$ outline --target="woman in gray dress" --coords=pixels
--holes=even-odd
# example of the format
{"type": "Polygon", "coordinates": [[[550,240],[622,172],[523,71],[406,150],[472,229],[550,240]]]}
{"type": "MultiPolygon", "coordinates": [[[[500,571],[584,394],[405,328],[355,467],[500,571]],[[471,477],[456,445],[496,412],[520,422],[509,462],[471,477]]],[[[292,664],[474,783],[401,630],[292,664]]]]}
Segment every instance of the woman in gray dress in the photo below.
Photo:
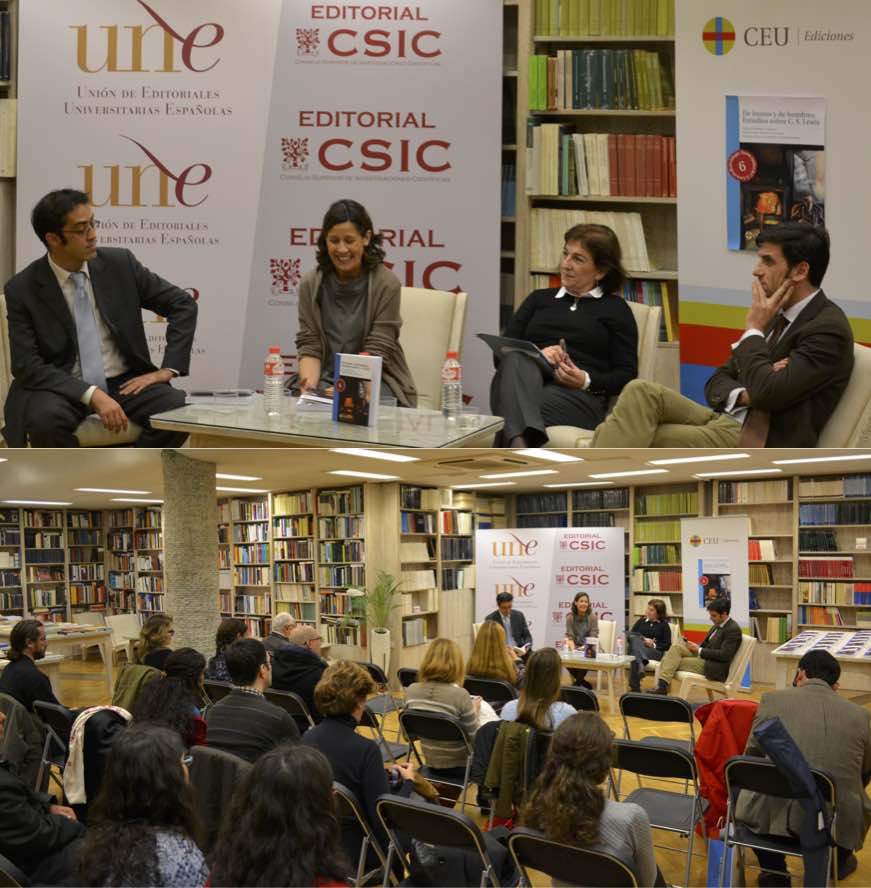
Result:
{"type": "MultiPolygon", "coordinates": [[[[565,626],[565,633],[566,643],[569,650],[583,649],[588,637],[598,637],[599,633],[598,620],[591,607],[589,595],[585,592],[578,592],[572,602],[570,614],[566,615],[565,626]]],[[[592,685],[585,678],[587,670],[572,668],[569,669],[576,683],[588,689],[592,689],[592,685]]]]}

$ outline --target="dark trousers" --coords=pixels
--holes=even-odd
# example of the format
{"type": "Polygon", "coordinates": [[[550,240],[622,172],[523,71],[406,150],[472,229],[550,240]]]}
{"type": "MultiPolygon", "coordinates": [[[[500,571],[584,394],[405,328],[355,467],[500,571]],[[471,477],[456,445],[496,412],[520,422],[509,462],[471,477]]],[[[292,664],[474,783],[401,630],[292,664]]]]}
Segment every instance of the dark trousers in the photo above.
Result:
{"type": "Polygon", "coordinates": [[[630,665],[630,687],[637,687],[644,673],[646,663],[651,660],[662,660],[663,652],[648,646],[644,642],[644,637],[636,633],[631,633],[628,637],[628,653],[635,658],[630,665]]]}
{"type": "Polygon", "coordinates": [[[504,427],[500,434],[502,446],[508,446],[514,437],[523,435],[530,446],[541,446],[549,440],[546,431],[547,426],[568,425],[592,430],[603,421],[606,411],[606,397],[579,390],[569,389],[544,376],[544,372],[534,360],[518,352],[510,352],[501,360],[491,383],[490,403],[493,414],[504,418],[504,427]]]}
{"type": "MultiPolygon", "coordinates": [[[[772,851],[758,850],[754,850],[761,868],[768,870],[787,873],[786,856],[781,853],[772,851]]],[[[839,872],[846,861],[854,852],[850,849],[839,846],[836,846],[837,863],[839,872]]],[[[774,836],[762,838],[769,838],[776,840],[781,837],[774,836]]]]}
{"type": "MultiPolygon", "coordinates": [[[[79,447],[74,431],[92,410],[79,401],[72,401],[54,392],[46,391],[31,391],[25,409],[25,429],[32,447],[79,447]]],[[[120,395],[119,390],[122,384],[138,374],[130,372],[106,381],[110,395],[118,402],[129,419],[142,426],[143,431],[135,446],[145,448],[180,447],[187,438],[187,433],[152,429],[149,420],[152,415],[183,406],[185,402],[185,393],[172,387],[169,383],[157,383],[132,396],[120,395]]]]}

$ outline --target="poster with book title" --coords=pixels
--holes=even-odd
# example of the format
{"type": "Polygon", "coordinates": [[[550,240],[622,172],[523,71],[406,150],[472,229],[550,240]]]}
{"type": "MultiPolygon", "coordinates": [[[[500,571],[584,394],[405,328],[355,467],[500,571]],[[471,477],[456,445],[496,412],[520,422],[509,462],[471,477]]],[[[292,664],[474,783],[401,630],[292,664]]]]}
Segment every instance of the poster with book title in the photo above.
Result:
{"type": "Polygon", "coordinates": [[[382,363],[381,356],[342,354],[335,354],[335,364],[332,419],[338,422],[364,426],[373,426],[377,425],[382,363]]]}

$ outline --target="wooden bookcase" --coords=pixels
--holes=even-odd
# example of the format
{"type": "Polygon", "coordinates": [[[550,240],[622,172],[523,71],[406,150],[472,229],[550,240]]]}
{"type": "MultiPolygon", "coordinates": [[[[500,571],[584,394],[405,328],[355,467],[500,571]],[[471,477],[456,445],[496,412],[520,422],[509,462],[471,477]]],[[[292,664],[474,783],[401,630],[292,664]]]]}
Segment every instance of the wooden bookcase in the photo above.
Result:
{"type": "Polygon", "coordinates": [[[66,514],[66,529],[68,560],[68,595],[71,615],[78,612],[91,611],[105,613],[107,609],[106,560],[104,517],[101,511],[67,509],[66,514]]]}
{"type": "Polygon", "coordinates": [[[297,622],[317,627],[319,623],[318,595],[315,572],[315,556],[316,552],[314,502],[312,490],[272,494],[272,548],[274,599],[274,613],[289,612],[297,622]]]}
{"type": "Polygon", "coordinates": [[[251,637],[260,638],[269,634],[272,614],[272,592],[270,550],[270,524],[269,497],[265,495],[256,495],[248,497],[235,497],[230,502],[229,538],[231,545],[233,616],[246,621],[251,637]]]}
{"type": "Polygon", "coordinates": [[[134,520],[132,508],[106,511],[107,594],[107,613],[136,613],[136,558],[133,541],[134,520]]]}
{"type": "Polygon", "coordinates": [[[133,537],[136,563],[136,611],[142,621],[153,614],[165,612],[165,593],[163,567],[163,533],[162,509],[159,505],[135,509],[133,537]]]}
{"type": "Polygon", "coordinates": [[[11,615],[25,615],[23,570],[21,558],[21,542],[22,538],[21,517],[21,510],[17,508],[1,508],[0,513],[0,613],[11,615]]]}
{"type": "Polygon", "coordinates": [[[67,562],[64,535],[64,510],[38,509],[23,509],[22,514],[22,536],[27,615],[43,621],[64,622],[69,620],[66,568],[67,562]]]}
{"type": "Polygon", "coordinates": [[[218,566],[218,600],[217,604],[221,620],[232,617],[234,609],[233,592],[233,573],[231,545],[231,507],[229,498],[222,498],[217,501],[218,566]]]}
{"type": "Polygon", "coordinates": [[[425,488],[408,485],[399,485],[400,507],[399,513],[401,602],[400,606],[402,645],[403,649],[425,644],[438,635],[438,619],[440,604],[440,518],[441,494],[437,488],[425,488]]]}

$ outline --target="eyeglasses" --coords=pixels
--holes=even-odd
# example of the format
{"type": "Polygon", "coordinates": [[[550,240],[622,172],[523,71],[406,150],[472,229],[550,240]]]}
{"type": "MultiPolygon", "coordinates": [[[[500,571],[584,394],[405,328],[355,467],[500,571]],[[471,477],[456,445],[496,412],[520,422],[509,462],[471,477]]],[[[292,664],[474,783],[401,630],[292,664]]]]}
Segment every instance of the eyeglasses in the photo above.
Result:
{"type": "Polygon", "coordinates": [[[73,234],[81,236],[87,235],[91,230],[98,231],[101,225],[100,221],[94,218],[90,219],[92,220],[80,223],[70,228],[60,229],[64,233],[73,234]]]}
{"type": "Polygon", "coordinates": [[[186,754],[182,756],[181,761],[184,766],[189,767],[193,764],[193,758],[191,754],[186,754]]]}

